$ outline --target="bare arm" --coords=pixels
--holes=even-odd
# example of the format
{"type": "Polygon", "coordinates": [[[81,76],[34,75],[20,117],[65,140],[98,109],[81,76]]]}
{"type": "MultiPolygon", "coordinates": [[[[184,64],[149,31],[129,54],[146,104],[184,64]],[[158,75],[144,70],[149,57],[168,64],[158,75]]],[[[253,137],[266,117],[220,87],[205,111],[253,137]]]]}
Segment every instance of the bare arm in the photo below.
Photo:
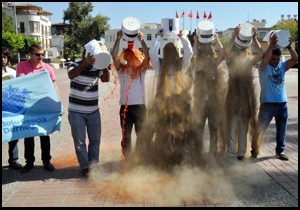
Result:
{"type": "Polygon", "coordinates": [[[263,55],[262,47],[261,46],[257,38],[257,28],[255,27],[253,27],[253,41],[257,50],[257,55],[253,58],[252,63],[253,66],[262,59],[263,55]]]}
{"type": "Polygon", "coordinates": [[[290,43],[287,47],[288,51],[289,50],[291,57],[292,58],[287,61],[287,69],[292,68],[298,61],[298,56],[296,51],[291,47],[291,42],[292,44],[293,40],[294,39],[290,38],[290,43]]]}
{"type": "Polygon", "coordinates": [[[275,34],[271,37],[270,38],[270,42],[268,47],[267,50],[263,56],[261,64],[261,70],[264,70],[268,64],[271,58],[273,49],[277,42],[277,35],[275,34]]]}
{"type": "Polygon", "coordinates": [[[229,56],[233,46],[235,38],[236,38],[238,34],[241,29],[240,23],[235,29],[232,35],[231,39],[227,45],[225,51],[225,58],[226,60],[229,56]]]}
{"type": "Polygon", "coordinates": [[[92,55],[91,56],[89,52],[87,56],[88,57],[85,57],[83,56],[82,62],[81,60],[80,65],[68,71],[68,75],[70,79],[72,79],[76,77],[81,74],[82,70],[83,71],[89,66],[93,65],[95,63],[95,59],[92,55]]]}
{"type": "Polygon", "coordinates": [[[112,54],[114,65],[117,71],[119,69],[121,64],[119,59],[118,57],[118,53],[121,37],[122,39],[122,32],[121,30],[117,32],[117,38],[115,43],[113,47],[112,54]]]}
{"type": "Polygon", "coordinates": [[[221,42],[220,41],[217,33],[214,34],[214,35],[216,43],[217,46],[219,51],[219,55],[217,59],[217,66],[219,66],[219,65],[223,60],[225,56],[225,51],[221,42]]]}
{"type": "Polygon", "coordinates": [[[107,68],[102,70],[102,75],[100,77],[101,81],[104,82],[109,82],[110,78],[110,72],[109,71],[111,66],[110,64],[107,68]]]}

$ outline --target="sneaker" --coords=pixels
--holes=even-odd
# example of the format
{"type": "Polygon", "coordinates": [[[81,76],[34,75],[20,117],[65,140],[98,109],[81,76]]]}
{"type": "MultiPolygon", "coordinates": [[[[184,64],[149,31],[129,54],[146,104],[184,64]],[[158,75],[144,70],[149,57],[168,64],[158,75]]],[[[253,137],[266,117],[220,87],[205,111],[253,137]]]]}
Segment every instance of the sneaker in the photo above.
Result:
{"type": "Polygon", "coordinates": [[[81,176],[86,178],[87,176],[88,178],[89,172],[89,168],[86,168],[81,171],[81,176]]]}
{"type": "Polygon", "coordinates": [[[43,164],[45,169],[45,170],[50,171],[54,171],[55,169],[55,167],[49,162],[47,162],[43,164]]]}
{"type": "Polygon", "coordinates": [[[18,170],[22,168],[22,165],[16,161],[11,162],[9,164],[9,168],[10,168],[18,170]]]}
{"type": "Polygon", "coordinates": [[[279,153],[276,153],[276,157],[281,160],[288,161],[289,159],[287,155],[283,152],[279,153]]]}
{"type": "Polygon", "coordinates": [[[26,163],[26,165],[21,169],[21,173],[23,173],[23,174],[28,172],[33,169],[34,165],[31,163],[26,163]]]}
{"type": "Polygon", "coordinates": [[[244,156],[243,155],[241,156],[237,156],[237,159],[241,161],[244,160],[244,156]]]}

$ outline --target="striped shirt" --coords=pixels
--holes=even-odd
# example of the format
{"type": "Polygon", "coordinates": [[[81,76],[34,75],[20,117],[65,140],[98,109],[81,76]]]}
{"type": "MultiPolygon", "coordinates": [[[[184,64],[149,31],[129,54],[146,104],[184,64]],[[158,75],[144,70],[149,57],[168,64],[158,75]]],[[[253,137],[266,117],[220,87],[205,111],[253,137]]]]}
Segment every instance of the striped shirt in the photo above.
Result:
{"type": "MultiPolygon", "coordinates": [[[[92,113],[99,109],[98,102],[98,84],[100,73],[101,71],[97,69],[93,68],[81,72],[81,74],[71,80],[70,89],[69,102],[68,111],[76,112],[86,114],[92,113]]],[[[68,67],[68,72],[77,67],[80,65],[80,61],[70,64],[68,67]]]]}

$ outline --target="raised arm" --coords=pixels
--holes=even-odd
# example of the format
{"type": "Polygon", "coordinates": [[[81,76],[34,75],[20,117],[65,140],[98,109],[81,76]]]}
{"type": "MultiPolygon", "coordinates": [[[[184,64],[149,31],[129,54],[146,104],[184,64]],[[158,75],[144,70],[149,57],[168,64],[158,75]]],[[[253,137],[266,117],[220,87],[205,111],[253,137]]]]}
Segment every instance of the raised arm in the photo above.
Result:
{"type": "Polygon", "coordinates": [[[219,39],[219,37],[217,33],[214,33],[214,39],[216,43],[217,47],[219,51],[219,54],[217,60],[217,66],[219,66],[219,65],[224,59],[225,55],[225,51],[223,46],[219,39]]]}
{"type": "Polygon", "coordinates": [[[80,66],[77,66],[73,68],[72,69],[73,65],[70,65],[70,67],[68,67],[68,76],[71,80],[72,79],[76,77],[81,74],[81,72],[85,70],[88,67],[94,64],[95,62],[95,58],[91,55],[89,54],[91,53],[88,53],[86,58],[83,54],[82,59],[82,60],[79,65],[80,66]]]}
{"type": "MultiPolygon", "coordinates": [[[[150,59],[154,68],[156,71],[159,70],[159,66],[160,66],[159,62],[159,58],[158,53],[161,43],[163,35],[163,29],[161,29],[156,33],[158,34],[157,36],[153,42],[150,48],[149,53],[150,59]]],[[[163,53],[162,51],[161,53],[163,53]]]]}
{"type": "Polygon", "coordinates": [[[260,68],[262,70],[264,70],[268,64],[272,56],[272,52],[277,42],[277,36],[275,33],[274,35],[270,37],[270,42],[268,47],[264,55],[263,56],[260,68]]]}
{"type": "Polygon", "coordinates": [[[113,47],[112,54],[114,65],[116,70],[119,70],[121,64],[119,58],[118,59],[118,54],[120,43],[120,41],[122,37],[122,32],[121,30],[117,32],[117,38],[113,47]]]}
{"type": "Polygon", "coordinates": [[[183,61],[182,68],[183,70],[187,69],[187,67],[191,64],[191,60],[193,55],[193,49],[191,45],[190,41],[183,37],[182,31],[182,29],[178,35],[182,43],[184,52],[183,57],[183,61]]]}
{"type": "Polygon", "coordinates": [[[252,28],[253,34],[253,38],[252,36],[253,42],[255,45],[255,47],[257,51],[257,55],[253,58],[252,62],[252,66],[256,65],[256,63],[260,61],[262,59],[263,55],[262,47],[261,46],[257,38],[257,28],[255,27],[252,28]]]}
{"type": "Polygon", "coordinates": [[[144,40],[144,35],[141,31],[138,35],[138,38],[141,44],[145,57],[142,64],[143,66],[143,70],[147,70],[149,66],[149,51],[147,46],[144,40]]]}
{"type": "Polygon", "coordinates": [[[229,56],[233,46],[235,38],[236,38],[238,34],[241,29],[240,23],[235,29],[232,35],[231,39],[227,45],[225,51],[225,58],[226,60],[229,56]]]}
{"type": "Polygon", "coordinates": [[[298,55],[296,51],[291,47],[291,42],[292,44],[293,40],[294,39],[290,38],[290,43],[286,48],[288,49],[291,56],[291,59],[287,60],[287,69],[292,68],[298,61],[298,55]]]}

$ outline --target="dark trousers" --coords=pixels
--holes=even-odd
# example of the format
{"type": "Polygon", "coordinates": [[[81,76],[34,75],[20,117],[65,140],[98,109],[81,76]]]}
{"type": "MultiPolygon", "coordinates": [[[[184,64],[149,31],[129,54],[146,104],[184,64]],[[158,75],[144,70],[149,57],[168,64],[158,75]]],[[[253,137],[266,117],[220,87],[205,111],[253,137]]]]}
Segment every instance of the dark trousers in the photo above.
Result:
{"type": "MultiPolygon", "coordinates": [[[[25,152],[24,156],[27,164],[33,164],[35,160],[34,151],[35,144],[34,141],[34,137],[28,137],[30,138],[25,138],[24,141],[25,152]]],[[[41,154],[41,158],[43,162],[44,163],[45,163],[49,162],[51,158],[50,151],[50,137],[48,136],[40,136],[41,154]]]]}
{"type": "Polygon", "coordinates": [[[13,162],[18,160],[18,148],[17,146],[18,140],[15,140],[8,142],[9,146],[8,152],[9,156],[8,163],[11,164],[13,162]]]}
{"type": "MultiPolygon", "coordinates": [[[[142,126],[144,122],[146,114],[146,106],[143,104],[139,105],[128,105],[128,109],[125,114],[125,117],[124,114],[125,105],[121,105],[119,115],[120,113],[120,117],[121,129],[122,127],[123,120],[125,120],[125,123],[123,136],[125,145],[124,144],[125,150],[125,155],[131,152],[131,135],[133,127],[134,124],[135,128],[136,135],[138,135],[142,128],[142,126]]],[[[136,147],[138,147],[139,142],[136,142],[136,147]]],[[[122,143],[121,141],[121,145],[122,147],[122,143]]]]}

